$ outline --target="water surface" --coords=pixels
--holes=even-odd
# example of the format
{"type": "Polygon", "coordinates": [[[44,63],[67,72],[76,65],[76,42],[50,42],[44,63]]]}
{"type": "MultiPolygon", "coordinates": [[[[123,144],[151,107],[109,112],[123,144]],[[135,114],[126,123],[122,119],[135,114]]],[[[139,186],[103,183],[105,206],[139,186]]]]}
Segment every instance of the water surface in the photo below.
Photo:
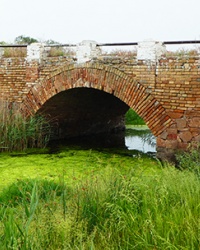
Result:
{"type": "Polygon", "coordinates": [[[108,134],[107,133],[94,135],[84,136],[68,139],[52,142],[51,145],[52,151],[58,151],[60,146],[67,146],[71,147],[78,146],[82,148],[89,149],[99,149],[99,150],[107,148],[114,149],[122,149],[130,152],[133,153],[133,151],[137,152],[148,153],[156,153],[156,143],[155,138],[150,131],[147,126],[136,126],[130,125],[132,126],[127,126],[126,130],[120,132],[108,134]]]}
{"type": "Polygon", "coordinates": [[[156,139],[148,128],[147,126],[143,126],[129,125],[126,127],[125,136],[125,143],[126,147],[130,150],[136,150],[146,153],[150,152],[151,153],[155,153],[156,151],[156,139]]]}

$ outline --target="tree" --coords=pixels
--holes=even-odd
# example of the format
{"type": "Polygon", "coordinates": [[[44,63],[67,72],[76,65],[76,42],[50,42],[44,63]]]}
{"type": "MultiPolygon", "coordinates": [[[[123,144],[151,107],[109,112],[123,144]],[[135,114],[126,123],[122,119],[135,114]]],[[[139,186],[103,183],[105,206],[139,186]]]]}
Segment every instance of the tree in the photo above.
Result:
{"type": "Polygon", "coordinates": [[[60,43],[54,40],[50,39],[48,40],[46,40],[45,43],[49,45],[56,44],[60,44],[60,43]]]}
{"type": "Polygon", "coordinates": [[[28,37],[21,35],[17,37],[16,37],[14,41],[15,41],[16,44],[28,44],[28,45],[32,43],[38,42],[38,40],[34,38],[28,37]]]}
{"type": "Polygon", "coordinates": [[[6,42],[4,41],[0,41],[0,45],[6,45],[6,42]]]}

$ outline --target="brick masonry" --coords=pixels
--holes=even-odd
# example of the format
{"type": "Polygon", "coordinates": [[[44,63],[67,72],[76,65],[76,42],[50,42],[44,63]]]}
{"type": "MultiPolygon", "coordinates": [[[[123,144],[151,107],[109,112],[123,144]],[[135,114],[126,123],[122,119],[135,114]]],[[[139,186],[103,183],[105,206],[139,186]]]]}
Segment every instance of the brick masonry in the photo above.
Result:
{"type": "Polygon", "coordinates": [[[154,61],[139,59],[137,57],[98,55],[99,56],[85,62],[77,63],[76,58],[70,57],[46,57],[39,61],[37,59],[29,60],[25,58],[0,58],[0,99],[20,104],[24,113],[33,114],[39,110],[44,104],[49,99],[62,91],[82,87],[97,89],[108,93],[118,98],[130,107],[134,109],[145,121],[152,132],[157,138],[157,150],[161,152],[168,150],[169,152],[178,149],[186,149],[190,143],[200,142],[200,56],[163,56],[154,61]]]}

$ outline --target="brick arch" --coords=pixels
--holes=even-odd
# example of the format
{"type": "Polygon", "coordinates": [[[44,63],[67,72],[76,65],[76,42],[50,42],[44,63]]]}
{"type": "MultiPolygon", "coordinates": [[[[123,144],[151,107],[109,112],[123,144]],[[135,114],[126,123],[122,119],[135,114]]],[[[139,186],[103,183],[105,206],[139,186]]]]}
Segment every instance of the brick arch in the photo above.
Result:
{"type": "Polygon", "coordinates": [[[164,108],[145,87],[134,78],[127,75],[116,68],[101,64],[86,64],[80,65],[67,65],[59,67],[42,80],[38,79],[36,84],[31,87],[28,93],[25,97],[22,104],[22,111],[28,115],[36,113],[42,106],[45,102],[55,95],[63,91],[75,88],[84,87],[98,89],[113,95],[125,103],[142,117],[154,135],[157,136],[163,132],[166,128],[172,124],[172,120],[166,113],[164,108]]]}

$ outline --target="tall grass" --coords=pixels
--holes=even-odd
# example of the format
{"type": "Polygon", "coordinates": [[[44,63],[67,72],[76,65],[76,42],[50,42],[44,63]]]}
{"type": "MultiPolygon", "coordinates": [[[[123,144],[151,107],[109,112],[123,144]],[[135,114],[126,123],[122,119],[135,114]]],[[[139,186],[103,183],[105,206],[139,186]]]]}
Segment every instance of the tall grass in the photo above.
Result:
{"type": "Polygon", "coordinates": [[[40,116],[29,117],[29,118],[24,117],[18,109],[14,107],[10,107],[7,102],[1,102],[0,107],[0,151],[22,151],[26,149],[32,147],[30,148],[36,147],[41,148],[45,147],[49,139],[50,133],[50,128],[49,124],[44,117],[40,116]]]}
{"type": "Polygon", "coordinates": [[[192,172],[182,172],[171,167],[158,170],[154,172],[138,172],[132,169],[123,174],[109,166],[105,170],[103,175],[90,174],[87,178],[80,181],[74,180],[74,185],[68,187],[62,176],[58,183],[44,180],[28,180],[20,181],[4,190],[0,197],[0,249],[110,249],[195,249],[199,249],[200,240],[200,182],[192,172]]]}
{"type": "Polygon", "coordinates": [[[48,57],[52,57],[67,56],[65,57],[70,56],[68,57],[72,56],[71,57],[75,55],[75,53],[72,49],[68,49],[61,47],[51,47],[48,52],[47,55],[48,57]]]}
{"type": "Polygon", "coordinates": [[[134,49],[130,50],[123,50],[117,49],[110,51],[103,51],[103,55],[107,56],[116,57],[127,58],[131,59],[135,59],[137,55],[137,51],[135,47],[134,49]]]}
{"type": "Polygon", "coordinates": [[[4,48],[3,58],[4,57],[8,58],[11,57],[26,57],[27,55],[27,48],[23,48],[19,47],[18,48],[12,47],[14,48],[4,48]]]}

